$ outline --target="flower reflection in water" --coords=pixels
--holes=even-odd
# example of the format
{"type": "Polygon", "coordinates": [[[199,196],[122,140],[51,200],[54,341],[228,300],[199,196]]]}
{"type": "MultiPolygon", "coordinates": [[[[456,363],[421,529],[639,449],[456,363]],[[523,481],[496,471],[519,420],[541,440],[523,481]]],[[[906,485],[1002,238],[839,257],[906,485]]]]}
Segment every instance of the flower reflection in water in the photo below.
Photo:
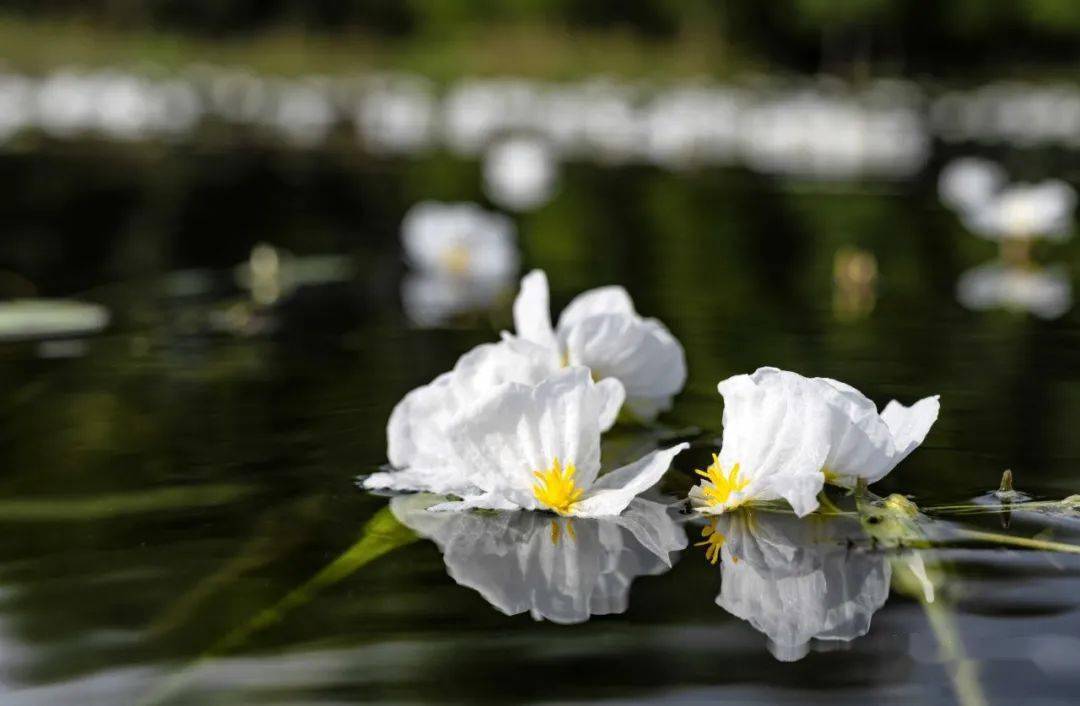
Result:
{"type": "Polygon", "coordinates": [[[508,616],[528,612],[534,619],[566,624],[586,622],[593,615],[619,614],[627,610],[631,584],[638,576],[663,574],[672,567],[676,554],[687,545],[684,529],[672,518],[670,509],[663,504],[637,497],[621,515],[608,518],[564,518],[541,512],[471,512],[451,513],[429,512],[427,508],[445,500],[433,495],[411,495],[392,498],[390,508],[399,521],[440,547],[448,574],[459,584],[476,590],[494,607],[508,616]]]}
{"type": "Polygon", "coordinates": [[[776,512],[740,510],[717,517],[702,531],[708,559],[721,562],[722,584],[716,603],[769,637],[769,649],[779,661],[796,661],[808,653],[810,640],[850,641],[867,633],[874,613],[886,602],[892,573],[887,555],[869,549],[869,541],[858,521],[852,518],[812,516],[804,519],[776,512]]]}
{"type": "Polygon", "coordinates": [[[957,285],[957,298],[964,307],[977,311],[1001,308],[1016,311],[1027,312],[1044,319],[1056,319],[1068,312],[1072,305],[1072,287],[1067,268],[1063,264],[1044,268],[1034,265],[1023,267],[994,261],[968,270],[960,276],[957,285]]]}

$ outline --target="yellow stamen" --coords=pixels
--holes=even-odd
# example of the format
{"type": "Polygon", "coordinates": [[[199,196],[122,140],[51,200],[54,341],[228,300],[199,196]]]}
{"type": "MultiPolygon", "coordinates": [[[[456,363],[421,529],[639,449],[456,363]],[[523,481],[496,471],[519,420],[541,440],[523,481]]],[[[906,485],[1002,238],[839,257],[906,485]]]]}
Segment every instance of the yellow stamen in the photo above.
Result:
{"type": "Polygon", "coordinates": [[[702,529],[702,536],[706,540],[695,544],[695,546],[706,546],[705,556],[708,561],[714,565],[719,561],[721,549],[726,540],[725,536],[717,530],[717,520],[713,519],[711,523],[702,529]]]}
{"type": "Polygon", "coordinates": [[[441,257],[442,264],[451,275],[460,276],[464,275],[468,272],[471,260],[470,254],[467,248],[461,245],[454,245],[446,250],[441,257]]]}
{"type": "Polygon", "coordinates": [[[538,471],[533,473],[539,482],[533,485],[534,495],[539,502],[549,509],[561,515],[567,515],[571,510],[573,505],[580,499],[584,492],[584,488],[580,488],[573,482],[576,471],[575,465],[569,462],[564,469],[557,457],[550,468],[545,471],[538,471]]]}
{"type": "Polygon", "coordinates": [[[739,478],[740,465],[737,463],[725,474],[719,461],[717,454],[713,454],[713,463],[705,470],[696,470],[695,473],[705,478],[708,482],[702,485],[702,492],[707,503],[711,506],[717,506],[726,505],[734,494],[742,491],[749,483],[748,479],[739,478]]]}

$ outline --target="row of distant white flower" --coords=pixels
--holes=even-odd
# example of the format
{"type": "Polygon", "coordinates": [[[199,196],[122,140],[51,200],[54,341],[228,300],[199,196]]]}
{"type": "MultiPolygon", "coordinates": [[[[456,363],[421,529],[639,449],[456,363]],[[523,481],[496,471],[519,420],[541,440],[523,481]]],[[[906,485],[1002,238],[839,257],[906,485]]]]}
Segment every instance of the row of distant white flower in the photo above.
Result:
{"type": "Polygon", "coordinates": [[[269,78],[238,70],[198,67],[162,80],[125,72],[64,70],[39,79],[0,73],[0,141],[30,127],[61,138],[87,133],[125,140],[183,136],[198,128],[206,118],[261,127],[303,147],[320,144],[340,125],[352,126],[364,147],[376,152],[410,154],[445,146],[455,153],[475,157],[504,136],[525,133],[542,139],[559,158],[583,158],[611,162],[653,163],[674,167],[697,164],[742,164],[762,172],[834,177],[861,175],[900,177],[916,172],[926,160],[929,142],[917,91],[905,84],[882,81],[860,92],[827,83],[784,85],[763,82],[737,87],[697,82],[661,87],[601,79],[562,84],[512,79],[462,79],[440,94],[433,83],[414,76],[394,74],[352,78],[269,78]]]}
{"type": "MultiPolygon", "coordinates": [[[[623,287],[602,287],[575,297],[552,327],[546,275],[536,270],[525,277],[513,308],[516,333],[504,333],[501,342],[482,345],[462,357],[452,370],[406,395],[394,410],[388,424],[388,457],[394,469],[365,477],[365,487],[424,491],[459,497],[432,509],[443,511],[483,509],[551,511],[564,516],[616,516],[634,499],[657,483],[687,443],[652,452],[633,463],[600,476],[600,436],[621,417],[648,422],[668,407],[687,379],[684,348],[659,321],[640,317],[623,287]]],[[[879,414],[873,403],[849,385],[823,378],[809,378],[772,368],[761,368],[752,375],[736,375],[718,385],[725,401],[723,445],[688,498],[700,513],[714,514],[762,501],[785,499],[800,517],[817,510],[819,494],[827,482],[851,488],[860,478],[870,484],[882,478],[922,442],[938,415],[938,397],[927,397],[909,408],[893,401],[879,414]]]]}

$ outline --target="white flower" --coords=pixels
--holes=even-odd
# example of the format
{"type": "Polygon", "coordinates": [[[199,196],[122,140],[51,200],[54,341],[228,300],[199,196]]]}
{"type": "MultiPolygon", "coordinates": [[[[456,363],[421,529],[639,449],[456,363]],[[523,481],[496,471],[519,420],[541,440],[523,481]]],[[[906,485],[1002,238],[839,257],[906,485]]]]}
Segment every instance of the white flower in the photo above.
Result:
{"type": "Polygon", "coordinates": [[[761,368],[752,375],[738,375],[721,382],[718,388],[725,401],[723,416],[724,437],[721,450],[707,470],[697,472],[706,479],[690,493],[691,502],[701,513],[718,514],[750,502],[786,499],[800,517],[818,508],[817,496],[826,481],[850,487],[860,478],[872,483],[882,478],[922,442],[939,413],[938,397],[927,397],[908,408],[892,400],[879,415],[873,402],[848,385],[828,378],[810,378],[774,368],[761,368]]]}
{"type": "MultiPolygon", "coordinates": [[[[408,393],[394,408],[387,426],[388,459],[396,470],[372,474],[363,480],[364,487],[400,490],[421,490],[438,493],[475,494],[477,490],[449,460],[452,454],[448,438],[448,426],[465,409],[507,382],[537,384],[558,370],[545,350],[527,341],[516,339],[478,346],[461,357],[451,371],[408,393]]],[[[599,422],[603,431],[611,427],[624,396],[621,386],[607,385],[599,388],[598,394],[609,395],[604,408],[614,408],[599,422]]]]}
{"type": "Polygon", "coordinates": [[[545,142],[535,138],[519,137],[499,142],[489,148],[484,158],[483,169],[485,194],[496,204],[517,211],[528,211],[543,205],[551,199],[554,193],[557,174],[557,163],[551,147],[545,142]]]}
{"type": "Polygon", "coordinates": [[[596,378],[616,378],[625,386],[629,411],[644,421],[651,421],[660,412],[670,408],[673,396],[681,390],[686,381],[686,361],[682,346],[659,320],[639,316],[628,293],[622,287],[610,286],[590,290],[579,295],[564,309],[555,328],[551,325],[548,282],[544,272],[535,270],[523,278],[520,292],[514,304],[514,319],[517,336],[547,348],[556,359],[567,365],[587,366],[596,378]]]}
{"type": "Polygon", "coordinates": [[[794,661],[805,656],[811,639],[849,641],[868,633],[873,615],[888,598],[892,568],[885,554],[867,550],[867,537],[858,521],[850,518],[798,518],[780,513],[739,511],[716,518],[703,532],[710,560],[721,559],[722,583],[716,603],[769,637],[771,652],[781,661],[794,661]]]}
{"type": "Polygon", "coordinates": [[[457,510],[473,508],[547,510],[563,515],[592,517],[617,515],[639,494],[657,484],[674,457],[689,445],[683,443],[668,449],[655,451],[632,463],[597,478],[601,467],[600,436],[602,429],[614,418],[621,404],[622,385],[613,378],[594,383],[587,368],[573,367],[561,370],[537,385],[508,382],[487,398],[456,416],[446,429],[445,437],[450,451],[445,458],[449,473],[466,479],[479,493],[457,493],[464,501],[440,506],[439,510],[457,510]]]}
{"type": "Polygon", "coordinates": [[[401,235],[406,257],[411,266],[426,273],[445,275],[466,279],[499,281],[510,277],[517,271],[519,260],[513,224],[506,216],[486,211],[471,203],[447,204],[427,201],[414,205],[403,219],[401,235]]]}
{"type": "Polygon", "coordinates": [[[1076,191],[1068,184],[1059,180],[1046,180],[1036,184],[1014,184],[1002,190],[992,199],[968,212],[964,216],[965,225],[974,233],[991,240],[1019,239],[1024,240],[1040,237],[1060,241],[1067,240],[1071,235],[1072,221],[1076,203],[1076,191]]]}
{"type": "Polygon", "coordinates": [[[938,182],[939,197],[944,204],[960,213],[967,213],[983,207],[990,203],[1007,181],[1006,173],[998,164],[982,158],[966,157],[951,161],[941,172],[938,182]]]}
{"type": "Polygon", "coordinates": [[[1065,314],[1072,307],[1072,287],[1067,269],[1061,265],[1049,268],[1021,267],[995,263],[974,267],[962,274],[957,283],[957,297],[960,303],[968,309],[979,311],[997,308],[1016,309],[1029,312],[1043,319],[1055,319],[1065,314]]]}
{"type": "Polygon", "coordinates": [[[674,553],[686,548],[685,531],[672,519],[665,505],[636,497],[620,516],[605,518],[556,518],[533,512],[505,512],[492,514],[428,512],[434,501],[431,496],[416,495],[393,497],[389,506],[398,520],[439,547],[449,574],[458,584],[477,590],[489,603],[506,615],[529,613],[536,620],[546,619],[561,624],[582,623],[594,615],[617,614],[627,610],[630,586],[637,576],[662,574],[672,567],[674,553]]]}

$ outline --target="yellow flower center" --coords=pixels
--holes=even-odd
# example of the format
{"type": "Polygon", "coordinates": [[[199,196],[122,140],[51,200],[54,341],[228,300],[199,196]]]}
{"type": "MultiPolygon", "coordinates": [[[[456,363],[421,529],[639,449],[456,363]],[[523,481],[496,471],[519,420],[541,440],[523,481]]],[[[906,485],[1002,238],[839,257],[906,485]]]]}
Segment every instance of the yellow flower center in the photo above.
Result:
{"type": "Polygon", "coordinates": [[[539,482],[533,485],[534,495],[539,502],[549,509],[559,514],[564,515],[569,513],[572,507],[583,495],[584,489],[577,486],[574,482],[576,471],[574,464],[570,463],[563,467],[557,457],[550,468],[545,471],[538,471],[533,473],[539,482]]]}
{"type": "Polygon", "coordinates": [[[717,520],[713,519],[710,524],[703,528],[701,533],[705,541],[695,543],[695,546],[706,546],[705,554],[706,559],[715,565],[718,561],[720,557],[720,551],[726,539],[724,535],[717,530],[717,520]]]}
{"type": "Polygon", "coordinates": [[[697,474],[705,478],[708,482],[702,486],[702,491],[706,501],[711,506],[727,505],[733,494],[742,491],[749,483],[749,479],[741,479],[739,475],[740,467],[737,463],[725,474],[719,461],[717,454],[713,454],[713,463],[705,470],[695,470],[697,474]]]}
{"type": "Polygon", "coordinates": [[[443,265],[449,273],[455,276],[463,276],[468,272],[471,260],[470,253],[466,247],[460,245],[456,245],[447,249],[442,255],[441,260],[443,265]]]}

